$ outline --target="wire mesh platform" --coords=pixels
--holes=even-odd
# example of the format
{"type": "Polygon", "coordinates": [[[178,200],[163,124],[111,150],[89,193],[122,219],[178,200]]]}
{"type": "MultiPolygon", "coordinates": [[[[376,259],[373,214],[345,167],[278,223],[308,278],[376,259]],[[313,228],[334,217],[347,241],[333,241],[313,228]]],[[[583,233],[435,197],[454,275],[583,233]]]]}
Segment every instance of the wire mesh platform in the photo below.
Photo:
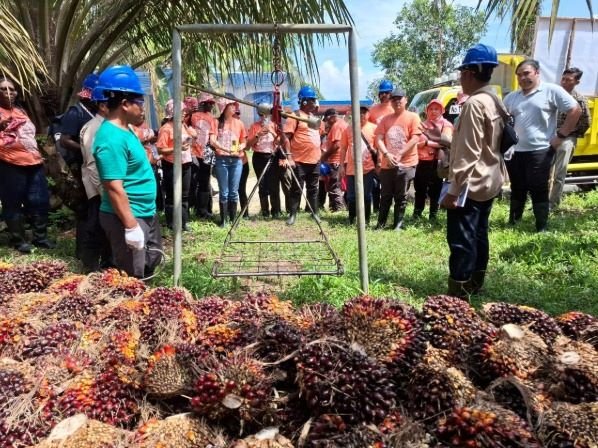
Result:
{"type": "Polygon", "coordinates": [[[288,275],[341,275],[343,271],[342,265],[330,247],[327,241],[323,240],[289,241],[274,240],[270,241],[230,241],[223,250],[220,259],[213,265],[212,276],[217,277],[281,276],[288,275]]]}

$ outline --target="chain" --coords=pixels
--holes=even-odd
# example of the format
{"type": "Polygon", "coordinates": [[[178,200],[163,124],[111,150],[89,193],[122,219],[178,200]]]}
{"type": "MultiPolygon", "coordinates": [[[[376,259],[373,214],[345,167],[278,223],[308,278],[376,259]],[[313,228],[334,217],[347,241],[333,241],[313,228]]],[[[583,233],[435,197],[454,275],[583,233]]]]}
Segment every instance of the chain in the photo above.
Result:
{"type": "Polygon", "coordinates": [[[274,24],[274,36],[272,48],[272,58],[273,70],[271,76],[272,82],[276,88],[280,87],[284,82],[284,73],[282,69],[282,47],[281,36],[279,31],[278,24],[274,24]]]}

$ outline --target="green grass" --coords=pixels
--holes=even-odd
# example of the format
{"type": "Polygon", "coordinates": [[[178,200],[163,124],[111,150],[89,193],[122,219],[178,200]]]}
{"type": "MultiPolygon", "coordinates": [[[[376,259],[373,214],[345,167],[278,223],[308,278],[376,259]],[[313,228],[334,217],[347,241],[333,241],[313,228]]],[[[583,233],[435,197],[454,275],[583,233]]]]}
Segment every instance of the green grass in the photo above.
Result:
{"type": "MultiPolygon", "coordinates": [[[[570,310],[580,310],[598,316],[598,191],[585,194],[571,194],[566,197],[561,209],[551,217],[550,232],[539,234],[534,233],[532,212],[526,209],[523,221],[515,229],[507,225],[508,203],[504,201],[496,201],[491,218],[491,256],[484,292],[471,299],[476,307],[487,301],[505,301],[538,307],[554,315],[570,310]]],[[[345,273],[341,276],[314,276],[254,279],[213,279],[210,275],[213,263],[220,253],[227,232],[211,223],[193,222],[191,231],[184,234],[184,246],[182,284],[198,297],[214,294],[237,295],[250,290],[268,289],[298,304],[323,300],[338,305],[360,293],[360,287],[356,228],[345,225],[346,214],[323,214],[323,226],[332,245],[343,263],[345,273]]],[[[367,241],[371,295],[399,298],[417,306],[429,295],[442,293],[446,290],[448,250],[445,237],[445,219],[442,213],[438,224],[433,226],[426,221],[411,223],[401,232],[367,230],[367,241]]],[[[66,260],[75,271],[78,263],[70,255],[75,250],[72,234],[61,233],[59,237],[59,247],[54,251],[42,251],[29,256],[16,256],[15,252],[5,247],[0,249],[0,258],[22,260],[52,256],[66,260]]],[[[279,223],[275,226],[265,220],[242,221],[236,233],[246,239],[285,237],[285,226],[279,223]]],[[[170,261],[153,281],[152,285],[172,285],[172,265],[170,261]]],[[[316,236],[317,228],[304,213],[300,218],[300,228],[311,228],[316,236]]],[[[171,235],[166,233],[166,246],[170,247],[171,235]]]]}

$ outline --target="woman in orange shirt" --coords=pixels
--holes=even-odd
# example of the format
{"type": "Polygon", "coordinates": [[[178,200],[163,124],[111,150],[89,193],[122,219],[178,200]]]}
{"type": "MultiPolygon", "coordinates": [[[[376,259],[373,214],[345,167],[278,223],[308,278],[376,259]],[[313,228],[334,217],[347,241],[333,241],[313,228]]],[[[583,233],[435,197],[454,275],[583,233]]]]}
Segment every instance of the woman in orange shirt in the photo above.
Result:
{"type": "Polygon", "coordinates": [[[36,129],[24,110],[16,106],[17,92],[14,82],[5,77],[0,77],[0,200],[2,204],[3,218],[7,225],[13,247],[24,254],[32,252],[32,246],[25,241],[24,222],[24,215],[25,209],[32,219],[33,229],[33,245],[44,248],[54,248],[54,243],[48,240],[47,235],[49,196],[47,181],[44,173],[43,160],[38,148],[35,138],[36,129]]]}
{"type": "Polygon", "coordinates": [[[242,162],[246,139],[246,132],[243,123],[234,116],[239,104],[232,99],[223,99],[218,102],[221,112],[218,122],[217,138],[212,143],[216,150],[216,163],[214,168],[219,188],[220,226],[225,227],[229,221],[233,221],[236,214],[239,198],[239,187],[243,166],[242,162]]]}
{"type": "MultiPolygon", "coordinates": [[[[165,191],[165,211],[167,226],[172,230],[173,222],[174,182],[174,125],[173,121],[174,111],[174,106],[172,98],[166,105],[165,110],[167,122],[160,128],[156,145],[158,151],[162,157],[161,161],[163,172],[163,187],[165,191]]],[[[191,184],[191,167],[192,163],[191,146],[192,142],[196,135],[195,131],[188,123],[190,119],[190,111],[181,104],[183,111],[182,136],[182,216],[183,230],[187,230],[189,197],[189,193],[191,184]]]]}

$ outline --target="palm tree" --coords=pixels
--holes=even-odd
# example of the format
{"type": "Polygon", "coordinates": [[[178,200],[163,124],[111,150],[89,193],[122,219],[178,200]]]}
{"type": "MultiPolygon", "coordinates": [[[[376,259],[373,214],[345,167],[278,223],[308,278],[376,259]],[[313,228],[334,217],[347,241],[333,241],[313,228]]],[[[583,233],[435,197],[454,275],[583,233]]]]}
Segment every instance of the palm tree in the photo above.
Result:
{"type": "MultiPolygon", "coordinates": [[[[487,19],[495,13],[502,17],[512,12],[511,26],[514,31],[513,35],[529,39],[530,31],[534,24],[536,17],[541,10],[541,6],[542,0],[478,0],[478,8],[485,6],[487,19]]],[[[560,3],[560,0],[552,0],[552,6],[550,16],[550,21],[549,42],[551,41],[560,3]]],[[[585,0],[589,12],[590,18],[593,17],[592,0],[585,0]]],[[[580,1],[578,0],[568,0],[571,1],[580,1]]]]}
{"type": "MultiPolygon", "coordinates": [[[[168,63],[170,58],[172,29],[176,24],[197,23],[322,23],[353,23],[343,0],[308,0],[284,2],[274,0],[73,0],[0,0],[3,6],[11,16],[13,46],[28,54],[30,64],[39,58],[43,62],[41,70],[30,69],[21,79],[30,92],[28,100],[33,118],[39,125],[49,116],[65,109],[87,74],[112,64],[126,62],[136,66],[152,63],[168,63]],[[26,49],[20,42],[34,42],[34,47],[26,49]],[[47,72],[48,82],[44,82],[44,67],[47,72]]],[[[222,34],[209,36],[185,35],[183,41],[186,74],[205,79],[212,70],[231,71],[235,68],[245,71],[263,71],[265,61],[271,60],[272,36],[222,34]]],[[[284,59],[298,61],[298,67],[304,67],[308,76],[318,72],[313,47],[329,38],[309,35],[295,36],[281,35],[284,59]]],[[[24,55],[6,51],[0,46],[0,55],[3,66],[23,67],[24,55]]],[[[2,25],[7,21],[3,16],[2,25]]]]}

